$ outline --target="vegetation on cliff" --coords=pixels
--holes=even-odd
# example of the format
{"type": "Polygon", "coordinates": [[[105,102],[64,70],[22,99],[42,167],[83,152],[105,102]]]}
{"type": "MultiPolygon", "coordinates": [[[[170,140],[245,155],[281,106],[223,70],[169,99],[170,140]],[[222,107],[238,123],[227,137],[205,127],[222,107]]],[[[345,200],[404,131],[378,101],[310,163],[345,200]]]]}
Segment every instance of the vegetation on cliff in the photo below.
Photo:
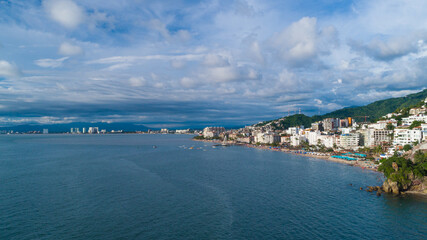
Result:
{"type": "Polygon", "coordinates": [[[423,153],[422,151],[419,151],[414,154],[414,161],[404,158],[406,157],[395,156],[382,160],[381,164],[377,170],[382,171],[387,179],[384,186],[394,183],[398,186],[398,190],[393,190],[394,193],[397,193],[401,191],[405,191],[409,189],[418,182],[422,182],[425,176],[427,176],[427,153],[423,153]]]}

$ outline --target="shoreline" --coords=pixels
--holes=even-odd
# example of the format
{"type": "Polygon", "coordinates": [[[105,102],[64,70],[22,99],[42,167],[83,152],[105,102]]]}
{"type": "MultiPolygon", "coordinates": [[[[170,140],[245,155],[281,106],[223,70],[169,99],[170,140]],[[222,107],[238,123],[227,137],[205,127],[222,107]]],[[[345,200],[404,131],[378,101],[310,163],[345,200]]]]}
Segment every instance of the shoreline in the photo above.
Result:
{"type": "MultiPolygon", "coordinates": [[[[272,151],[281,152],[305,157],[309,157],[323,160],[333,162],[344,164],[352,166],[358,167],[364,170],[369,170],[377,172],[379,171],[374,167],[372,167],[372,163],[370,163],[363,161],[350,161],[341,159],[333,158],[329,155],[325,154],[326,155],[320,155],[325,153],[323,153],[311,154],[310,152],[303,154],[305,153],[297,153],[302,150],[294,150],[283,148],[276,148],[268,146],[262,145],[247,144],[243,143],[242,144],[230,143],[226,143],[229,145],[240,146],[257,149],[272,151]]],[[[212,140],[192,139],[195,141],[208,142],[212,143],[221,144],[222,142],[223,141],[216,140],[212,140]]]]}
{"type": "MultiPolygon", "coordinates": [[[[305,157],[309,157],[324,160],[326,161],[339,163],[348,165],[361,168],[363,170],[367,170],[382,173],[377,170],[377,166],[375,167],[372,162],[366,161],[350,161],[341,159],[333,158],[329,155],[325,154],[326,155],[319,155],[324,153],[309,154],[311,152],[303,153],[298,153],[302,150],[294,150],[283,148],[276,148],[268,146],[263,145],[245,144],[228,143],[228,145],[239,146],[258,149],[262,150],[266,150],[286,153],[288,154],[292,154],[305,157]]],[[[427,198],[427,193],[420,192],[414,191],[405,191],[400,194],[405,196],[405,194],[422,196],[427,198]]],[[[215,140],[208,140],[192,139],[195,141],[209,142],[212,143],[221,144],[223,141],[215,140]]]]}

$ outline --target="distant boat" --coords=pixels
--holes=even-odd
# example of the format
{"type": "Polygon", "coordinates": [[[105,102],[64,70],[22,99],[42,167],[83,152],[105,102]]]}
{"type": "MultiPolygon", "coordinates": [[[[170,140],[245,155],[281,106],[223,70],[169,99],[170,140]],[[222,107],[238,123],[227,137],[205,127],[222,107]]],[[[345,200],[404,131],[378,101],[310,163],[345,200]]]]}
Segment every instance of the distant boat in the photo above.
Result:
{"type": "Polygon", "coordinates": [[[155,145],[153,145],[153,148],[157,148],[157,146],[155,145]]]}

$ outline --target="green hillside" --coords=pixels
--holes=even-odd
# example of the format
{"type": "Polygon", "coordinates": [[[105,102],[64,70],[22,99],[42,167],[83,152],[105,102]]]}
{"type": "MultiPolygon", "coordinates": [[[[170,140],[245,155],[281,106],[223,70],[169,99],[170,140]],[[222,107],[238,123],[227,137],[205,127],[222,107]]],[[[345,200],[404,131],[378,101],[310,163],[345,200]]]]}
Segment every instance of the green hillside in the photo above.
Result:
{"type": "Polygon", "coordinates": [[[320,116],[323,118],[328,118],[332,117],[337,118],[352,117],[356,119],[356,121],[364,120],[365,119],[355,116],[369,116],[369,120],[377,119],[389,113],[393,112],[398,109],[409,107],[418,103],[423,100],[427,97],[427,89],[426,89],[418,93],[408,95],[404,97],[394,98],[387,99],[374,102],[365,106],[346,108],[340,109],[327,114],[320,116]]]}
{"type": "Polygon", "coordinates": [[[285,129],[291,127],[302,125],[309,127],[314,122],[327,118],[341,118],[352,117],[358,122],[366,120],[362,116],[369,116],[368,121],[377,119],[389,113],[391,113],[399,109],[407,108],[418,104],[422,101],[427,98],[427,89],[426,89],[418,93],[408,95],[404,97],[386,99],[374,102],[365,106],[353,107],[345,108],[338,110],[319,116],[317,115],[310,117],[303,114],[297,114],[282,118],[263,122],[255,125],[256,126],[260,126],[271,125],[275,129],[285,129]]]}
{"type": "MultiPolygon", "coordinates": [[[[276,120],[267,121],[260,123],[259,123],[254,126],[261,126],[270,125],[275,129],[286,129],[290,127],[298,126],[303,125],[307,127],[311,125],[312,122],[316,121],[317,117],[310,117],[303,114],[297,114],[276,120]]],[[[317,119],[320,120],[320,118],[317,119]]]]}

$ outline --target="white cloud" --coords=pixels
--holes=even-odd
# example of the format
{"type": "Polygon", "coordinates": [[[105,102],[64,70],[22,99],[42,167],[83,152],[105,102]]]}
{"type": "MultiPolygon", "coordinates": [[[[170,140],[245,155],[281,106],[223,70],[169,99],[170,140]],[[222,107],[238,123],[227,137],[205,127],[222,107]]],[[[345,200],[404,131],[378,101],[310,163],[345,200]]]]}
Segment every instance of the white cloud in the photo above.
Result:
{"type": "Polygon", "coordinates": [[[207,70],[206,77],[209,79],[214,82],[226,82],[235,80],[239,77],[239,73],[238,72],[234,67],[228,66],[226,67],[220,67],[208,68],[207,70]]]}
{"type": "Polygon", "coordinates": [[[16,65],[15,65],[3,60],[0,60],[0,77],[14,77],[19,76],[19,70],[16,65]]]}
{"type": "Polygon", "coordinates": [[[39,59],[33,62],[37,65],[41,67],[50,68],[55,68],[60,67],[62,66],[64,61],[68,59],[70,57],[62,57],[64,58],[54,59],[39,59]]]}
{"type": "Polygon", "coordinates": [[[336,30],[332,27],[325,28],[319,31],[317,25],[317,19],[313,17],[305,17],[293,23],[281,32],[273,36],[270,40],[271,44],[275,50],[277,50],[281,58],[285,60],[292,65],[297,65],[303,63],[307,63],[315,59],[320,53],[328,53],[331,45],[336,44],[336,30]]]}
{"type": "Polygon", "coordinates": [[[184,54],[180,55],[157,55],[135,56],[116,56],[98,59],[96,60],[88,61],[87,64],[103,64],[124,63],[134,63],[140,61],[160,60],[167,61],[172,61],[176,60],[181,61],[192,61],[197,60],[203,57],[203,55],[199,54],[184,54]]]}
{"type": "Polygon", "coordinates": [[[359,50],[365,52],[369,56],[375,59],[379,60],[383,60],[385,61],[390,60],[409,54],[409,53],[418,51],[418,40],[415,38],[406,36],[408,37],[396,37],[385,40],[379,39],[380,38],[375,38],[368,43],[364,44],[353,42],[349,43],[352,44],[354,49],[359,50]]]}
{"type": "Polygon", "coordinates": [[[191,88],[195,86],[197,82],[193,79],[188,77],[183,77],[180,81],[180,83],[183,87],[187,88],[191,88]]]}
{"type": "Polygon", "coordinates": [[[203,63],[207,66],[218,67],[222,67],[229,66],[230,64],[228,58],[224,56],[216,54],[207,54],[204,59],[203,63]]]}
{"type": "Polygon", "coordinates": [[[67,28],[72,29],[76,27],[83,22],[85,18],[85,14],[83,9],[72,1],[70,0],[45,0],[44,3],[45,8],[50,17],[55,21],[67,28]]]}
{"type": "Polygon", "coordinates": [[[160,82],[158,82],[152,85],[156,88],[164,88],[164,83],[160,82]]]}
{"type": "Polygon", "coordinates": [[[179,69],[184,67],[185,65],[185,61],[179,60],[172,60],[171,62],[171,66],[176,69],[179,69]]]}
{"type": "Polygon", "coordinates": [[[132,66],[132,64],[126,63],[117,63],[119,64],[115,64],[108,67],[103,70],[111,71],[122,70],[127,69],[132,66]]]}
{"type": "Polygon", "coordinates": [[[343,82],[344,81],[340,78],[338,79],[332,83],[336,84],[342,84],[343,82]]]}
{"type": "Polygon", "coordinates": [[[371,102],[383,99],[400,97],[418,92],[420,91],[418,90],[408,90],[388,91],[383,91],[371,90],[368,92],[360,93],[355,96],[354,95],[354,99],[359,99],[363,101],[364,102],[371,102]]]}
{"type": "Polygon", "coordinates": [[[61,44],[58,51],[59,53],[59,54],[67,56],[79,55],[83,53],[83,51],[81,47],[74,45],[73,45],[69,43],[65,42],[61,44]]]}
{"type": "Polygon", "coordinates": [[[141,76],[142,77],[131,77],[129,80],[129,84],[134,87],[140,87],[145,85],[146,83],[146,82],[145,78],[141,76]]]}

